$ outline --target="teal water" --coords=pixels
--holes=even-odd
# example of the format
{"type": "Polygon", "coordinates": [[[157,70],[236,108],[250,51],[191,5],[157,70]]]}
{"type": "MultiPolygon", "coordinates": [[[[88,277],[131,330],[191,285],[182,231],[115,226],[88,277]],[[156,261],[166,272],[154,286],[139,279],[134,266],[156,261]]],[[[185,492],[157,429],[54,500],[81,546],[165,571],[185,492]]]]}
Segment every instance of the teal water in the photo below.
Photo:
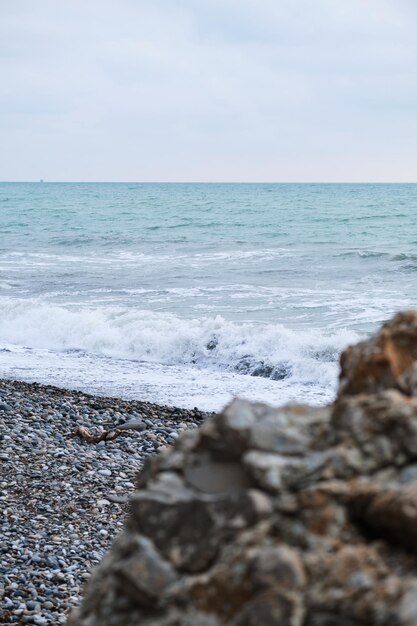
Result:
{"type": "Polygon", "coordinates": [[[0,375],[38,380],[186,405],[217,406],[236,393],[277,402],[293,399],[322,403],[334,394],[338,354],[346,344],[372,331],[396,310],[417,305],[417,184],[124,184],[1,183],[0,192],[0,375]]]}

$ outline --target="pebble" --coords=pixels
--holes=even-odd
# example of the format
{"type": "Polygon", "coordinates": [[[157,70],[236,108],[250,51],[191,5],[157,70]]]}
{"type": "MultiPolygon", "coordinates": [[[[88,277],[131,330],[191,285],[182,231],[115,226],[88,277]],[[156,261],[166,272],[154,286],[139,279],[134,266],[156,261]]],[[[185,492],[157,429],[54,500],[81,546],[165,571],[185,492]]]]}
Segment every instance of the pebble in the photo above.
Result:
{"type": "Polygon", "coordinates": [[[122,528],[127,508],[127,500],[135,485],[136,475],[147,456],[168,445],[185,429],[197,427],[208,414],[200,411],[153,405],[145,402],[100,397],[37,384],[0,380],[0,511],[0,624],[35,624],[45,626],[64,624],[71,609],[80,603],[83,587],[91,572],[108,550],[114,537],[122,528]],[[92,444],[70,434],[81,424],[95,434],[124,425],[128,425],[115,440],[92,444]]]}

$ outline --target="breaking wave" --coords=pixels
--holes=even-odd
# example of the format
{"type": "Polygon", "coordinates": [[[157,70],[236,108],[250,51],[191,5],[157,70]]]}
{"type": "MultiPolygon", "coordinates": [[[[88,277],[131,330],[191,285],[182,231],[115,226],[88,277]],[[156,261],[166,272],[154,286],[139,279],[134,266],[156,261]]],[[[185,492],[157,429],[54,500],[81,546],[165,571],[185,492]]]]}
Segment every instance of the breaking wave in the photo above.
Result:
{"type": "Polygon", "coordinates": [[[333,383],[336,364],[340,351],[349,343],[357,341],[358,337],[353,331],[341,330],[331,333],[315,330],[291,330],[279,324],[236,323],[228,321],[220,316],[198,319],[185,319],[173,315],[129,308],[113,307],[89,308],[52,305],[35,300],[19,300],[4,298],[0,304],[0,348],[13,346],[62,352],[80,352],[119,359],[221,370],[276,380],[291,379],[298,382],[323,385],[333,383]]]}

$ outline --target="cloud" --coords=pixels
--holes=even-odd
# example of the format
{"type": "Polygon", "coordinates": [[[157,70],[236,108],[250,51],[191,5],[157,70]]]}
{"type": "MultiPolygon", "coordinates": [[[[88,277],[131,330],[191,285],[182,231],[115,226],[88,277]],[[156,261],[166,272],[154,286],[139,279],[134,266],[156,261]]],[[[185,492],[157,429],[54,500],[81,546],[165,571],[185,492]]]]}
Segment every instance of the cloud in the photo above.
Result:
{"type": "Polygon", "coordinates": [[[414,117],[417,95],[417,45],[413,28],[417,14],[415,4],[407,0],[352,0],[347,3],[324,0],[152,0],[72,0],[2,0],[0,12],[0,180],[30,180],[40,178],[51,180],[416,180],[417,124],[414,117]]]}

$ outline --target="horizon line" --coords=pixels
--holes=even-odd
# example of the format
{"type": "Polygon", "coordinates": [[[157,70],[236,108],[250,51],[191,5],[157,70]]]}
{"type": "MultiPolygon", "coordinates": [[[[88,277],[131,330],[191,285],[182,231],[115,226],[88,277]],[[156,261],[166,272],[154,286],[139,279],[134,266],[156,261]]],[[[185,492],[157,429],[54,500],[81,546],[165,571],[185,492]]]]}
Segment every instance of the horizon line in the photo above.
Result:
{"type": "Polygon", "coordinates": [[[200,180],[202,181],[184,180],[179,181],[161,180],[138,181],[120,180],[54,180],[39,179],[35,180],[0,180],[0,184],[174,184],[261,184],[281,185],[300,184],[319,184],[323,185],[340,184],[365,184],[392,184],[417,184],[417,181],[354,181],[321,181],[317,180],[283,181],[268,181],[264,180],[244,181],[224,181],[218,180],[208,181],[200,180]]]}

